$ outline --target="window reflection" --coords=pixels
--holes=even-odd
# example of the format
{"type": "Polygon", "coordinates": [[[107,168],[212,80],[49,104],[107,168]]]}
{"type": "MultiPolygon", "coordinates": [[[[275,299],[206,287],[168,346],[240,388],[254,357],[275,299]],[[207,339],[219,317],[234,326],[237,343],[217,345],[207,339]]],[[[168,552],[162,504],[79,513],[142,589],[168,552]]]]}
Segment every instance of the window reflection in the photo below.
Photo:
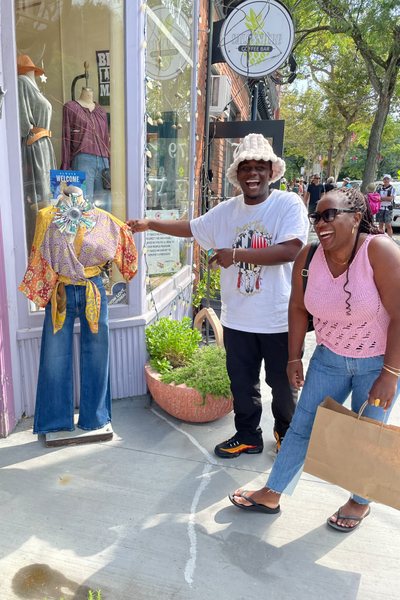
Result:
{"type": "MultiPolygon", "coordinates": [[[[183,0],[170,0],[161,2],[152,0],[148,3],[147,16],[146,100],[147,122],[147,216],[161,218],[187,218],[189,205],[190,133],[191,110],[193,100],[191,96],[192,58],[192,38],[191,27],[193,3],[183,0]]],[[[168,276],[178,271],[186,262],[187,243],[183,240],[169,239],[159,234],[150,233],[146,239],[148,250],[147,256],[150,288],[160,283],[168,276]]]]}

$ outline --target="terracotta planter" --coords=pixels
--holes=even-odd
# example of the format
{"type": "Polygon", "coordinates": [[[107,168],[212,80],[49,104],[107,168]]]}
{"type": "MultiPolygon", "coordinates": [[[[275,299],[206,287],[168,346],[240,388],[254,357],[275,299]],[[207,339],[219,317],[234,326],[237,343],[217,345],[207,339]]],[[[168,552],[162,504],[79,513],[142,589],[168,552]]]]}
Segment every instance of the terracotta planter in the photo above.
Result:
{"type": "Polygon", "coordinates": [[[208,422],[213,421],[229,413],[233,408],[232,398],[218,398],[208,395],[204,401],[201,395],[198,391],[183,384],[178,385],[172,384],[167,384],[160,381],[160,374],[148,365],[145,365],[145,373],[147,385],[150,393],[155,402],[164,410],[169,414],[181,420],[194,423],[199,422],[208,422]]]}

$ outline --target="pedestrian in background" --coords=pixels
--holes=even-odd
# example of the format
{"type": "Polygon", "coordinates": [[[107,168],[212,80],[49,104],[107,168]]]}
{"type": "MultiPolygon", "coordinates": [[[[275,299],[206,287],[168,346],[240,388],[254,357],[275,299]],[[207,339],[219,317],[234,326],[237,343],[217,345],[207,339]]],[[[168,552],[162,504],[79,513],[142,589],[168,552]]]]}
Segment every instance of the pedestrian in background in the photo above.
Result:
{"type": "Polygon", "coordinates": [[[391,184],[391,176],[388,174],[384,174],[382,184],[378,186],[376,191],[379,193],[381,199],[380,208],[376,215],[376,221],[379,225],[379,228],[382,233],[386,232],[390,237],[393,237],[393,232],[392,223],[395,193],[395,189],[391,184]]]}
{"type": "Polygon", "coordinates": [[[326,193],[336,188],[334,177],[330,176],[331,177],[328,177],[326,181],[323,185],[323,193],[326,193]]]}
{"type": "Polygon", "coordinates": [[[372,215],[376,215],[379,212],[381,204],[381,198],[380,194],[376,191],[376,187],[374,183],[369,183],[366,188],[366,200],[370,208],[372,215]]]}
{"type": "Polygon", "coordinates": [[[321,184],[321,180],[320,175],[314,174],[311,179],[310,183],[307,188],[307,192],[306,192],[304,201],[309,213],[314,211],[317,203],[323,193],[323,185],[321,184]]]}
{"type": "Polygon", "coordinates": [[[351,181],[349,177],[345,177],[343,180],[343,187],[346,188],[350,189],[352,187],[350,181],[351,181]]]}

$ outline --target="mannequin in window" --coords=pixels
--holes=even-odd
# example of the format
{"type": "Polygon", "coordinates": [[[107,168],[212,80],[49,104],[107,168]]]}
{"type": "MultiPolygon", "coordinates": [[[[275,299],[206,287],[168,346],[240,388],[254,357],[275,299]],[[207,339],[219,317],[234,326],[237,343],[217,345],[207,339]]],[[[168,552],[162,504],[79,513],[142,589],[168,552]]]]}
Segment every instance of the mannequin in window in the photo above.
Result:
{"type": "Polygon", "coordinates": [[[27,270],[19,289],[31,300],[40,307],[45,308],[45,317],[43,329],[34,421],[34,433],[43,434],[59,431],[74,431],[73,348],[73,333],[75,318],[80,318],[80,403],[78,428],[89,431],[100,429],[111,422],[111,399],[109,369],[108,306],[100,270],[110,261],[115,263],[125,280],[129,281],[137,272],[137,253],[129,227],[109,213],[95,207],[82,197],[82,191],[78,187],[70,186],[63,190],[55,206],[50,206],[38,212],[34,240],[27,270]]]}
{"type": "Polygon", "coordinates": [[[39,209],[48,205],[51,196],[50,189],[50,169],[56,169],[55,156],[51,141],[50,125],[52,114],[52,106],[40,91],[36,81],[36,77],[44,74],[43,70],[35,65],[28,55],[20,55],[17,59],[19,107],[19,115],[21,140],[22,167],[24,191],[26,230],[28,249],[31,245],[35,226],[36,213],[39,209]]]}
{"type": "Polygon", "coordinates": [[[84,86],[77,100],[66,102],[63,108],[62,143],[62,169],[71,169],[84,171],[86,175],[86,196],[97,206],[106,210],[111,210],[111,192],[103,187],[102,170],[109,167],[110,145],[107,116],[106,111],[93,100],[93,89],[84,86]]]}

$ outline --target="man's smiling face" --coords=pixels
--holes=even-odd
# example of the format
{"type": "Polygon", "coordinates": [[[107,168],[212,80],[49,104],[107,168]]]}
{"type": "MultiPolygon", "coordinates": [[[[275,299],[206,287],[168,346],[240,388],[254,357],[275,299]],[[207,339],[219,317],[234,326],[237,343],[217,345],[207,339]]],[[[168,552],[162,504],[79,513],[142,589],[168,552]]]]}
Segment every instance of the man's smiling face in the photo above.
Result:
{"type": "Polygon", "coordinates": [[[238,165],[237,178],[244,195],[245,202],[251,204],[256,204],[265,200],[269,193],[269,182],[272,176],[272,165],[270,161],[266,162],[262,160],[247,160],[242,162],[238,165]]]}

